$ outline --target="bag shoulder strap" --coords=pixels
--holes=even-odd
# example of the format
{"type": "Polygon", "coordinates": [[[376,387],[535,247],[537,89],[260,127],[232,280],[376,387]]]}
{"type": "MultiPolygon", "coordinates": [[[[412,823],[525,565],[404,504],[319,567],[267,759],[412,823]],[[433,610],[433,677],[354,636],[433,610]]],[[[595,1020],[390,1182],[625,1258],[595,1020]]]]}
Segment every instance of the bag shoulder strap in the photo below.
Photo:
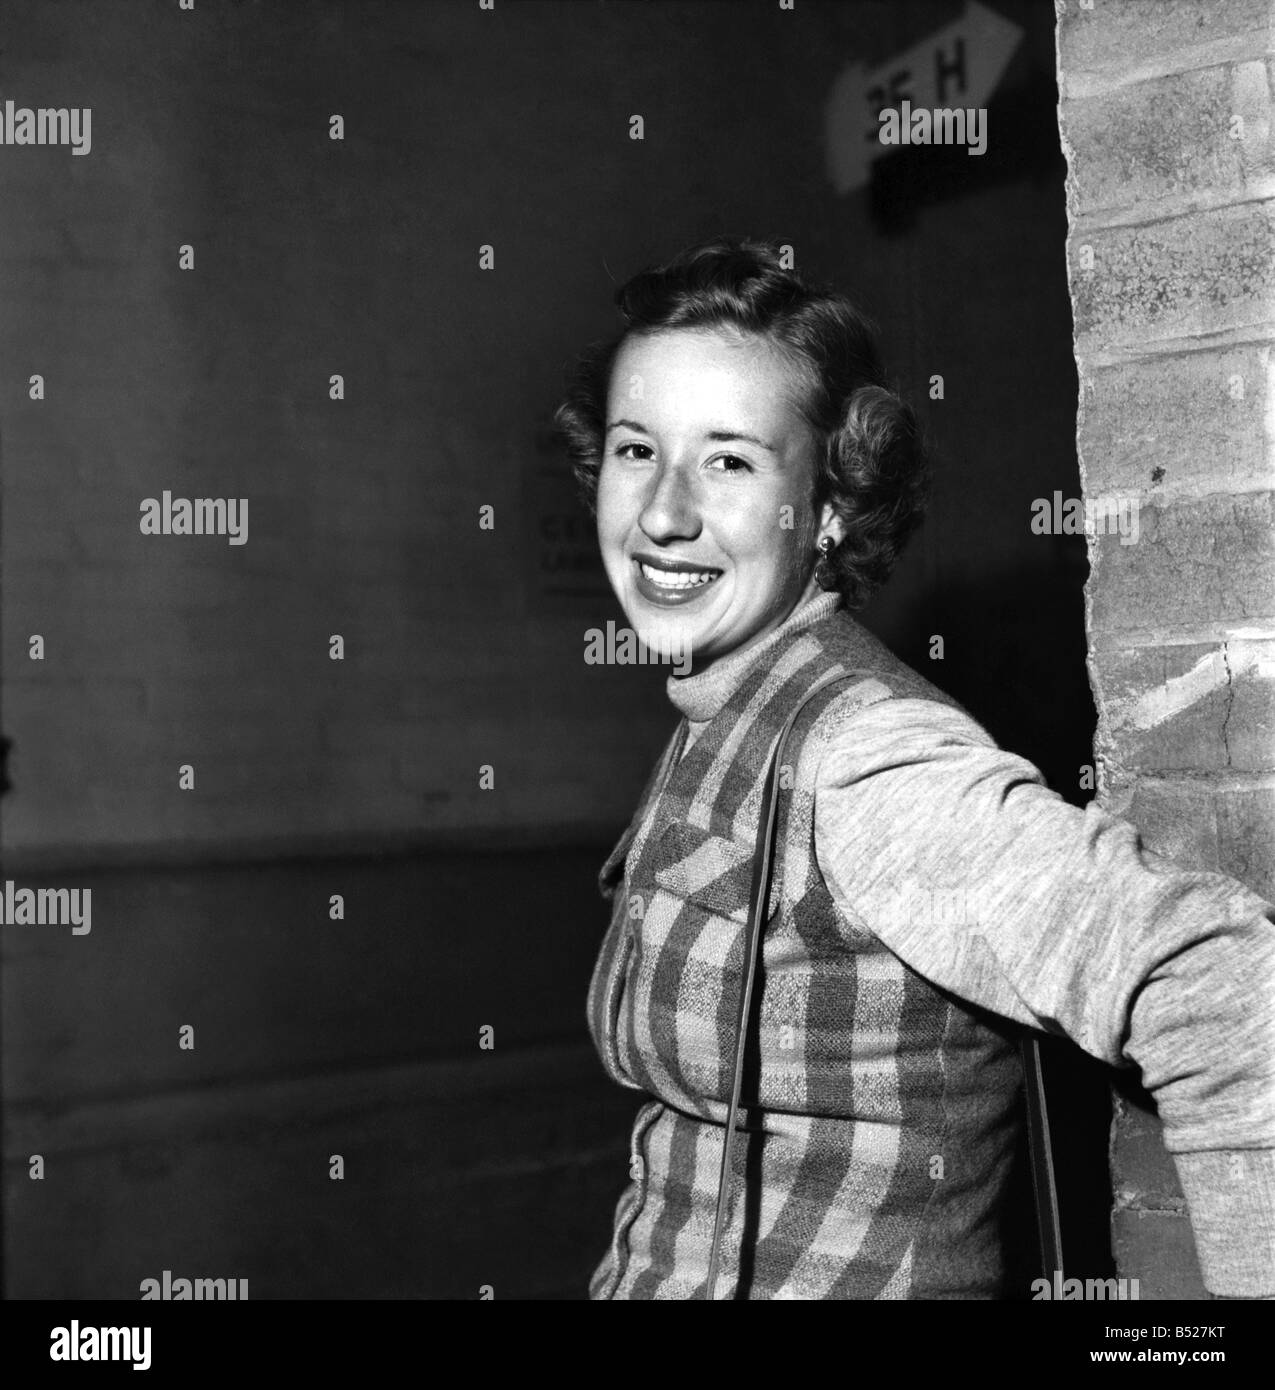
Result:
{"type": "Polygon", "coordinates": [[[1042,1272],[1051,1281],[1056,1271],[1059,1281],[1063,1276],[1063,1250],[1056,1178],[1039,1040],[1038,1036],[1028,1033],[1021,1041],[1025,1080],[1026,1122],[1032,1183],[1042,1272]]]}
{"type": "MultiPolygon", "coordinates": [[[[779,788],[779,770],[788,736],[807,703],[830,685],[855,677],[870,677],[877,673],[865,670],[841,671],[826,676],[810,689],[788,717],[776,739],[769,761],[760,807],[744,947],[742,983],[738,1005],[729,1102],[719,1176],[717,1199],[704,1298],[716,1302],[721,1246],[731,1186],[732,1163],[753,994],[772,877],[779,788]]],[[[1062,1270],[1062,1250],[1056,1187],[1038,1043],[1034,1035],[1022,1041],[1026,1085],[1029,1147],[1043,1268],[1047,1274],[1062,1270]]]]}

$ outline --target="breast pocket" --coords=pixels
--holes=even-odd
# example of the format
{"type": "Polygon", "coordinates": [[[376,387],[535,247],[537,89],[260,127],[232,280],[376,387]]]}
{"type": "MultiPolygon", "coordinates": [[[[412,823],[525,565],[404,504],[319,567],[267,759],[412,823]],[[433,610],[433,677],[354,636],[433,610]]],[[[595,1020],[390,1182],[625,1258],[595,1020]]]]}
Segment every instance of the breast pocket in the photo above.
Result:
{"type": "Polygon", "coordinates": [[[734,840],[716,835],[686,822],[676,821],[669,824],[661,834],[655,879],[660,888],[712,914],[740,925],[746,924],[752,879],[753,853],[734,840]]]}

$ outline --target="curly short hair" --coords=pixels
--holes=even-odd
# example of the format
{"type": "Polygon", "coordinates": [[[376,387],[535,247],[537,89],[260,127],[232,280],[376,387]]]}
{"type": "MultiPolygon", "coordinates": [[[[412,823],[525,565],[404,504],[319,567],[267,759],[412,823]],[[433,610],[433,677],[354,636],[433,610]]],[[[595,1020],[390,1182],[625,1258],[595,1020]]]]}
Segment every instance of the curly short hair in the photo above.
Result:
{"type": "Polygon", "coordinates": [[[744,238],[716,238],[685,250],[666,263],[639,272],[615,292],[623,327],[613,338],[586,346],[568,372],[565,396],[554,417],[587,505],[594,511],[605,434],[607,393],[615,357],[629,335],[675,330],[729,328],[767,338],[802,372],[807,388],[800,408],[820,444],[812,501],[816,510],[829,501],[845,526],[845,536],[824,566],[849,607],[858,609],[884,583],[925,512],[931,470],[914,412],[886,383],[872,323],[844,296],[781,267],[781,248],[772,242],[744,238]]]}

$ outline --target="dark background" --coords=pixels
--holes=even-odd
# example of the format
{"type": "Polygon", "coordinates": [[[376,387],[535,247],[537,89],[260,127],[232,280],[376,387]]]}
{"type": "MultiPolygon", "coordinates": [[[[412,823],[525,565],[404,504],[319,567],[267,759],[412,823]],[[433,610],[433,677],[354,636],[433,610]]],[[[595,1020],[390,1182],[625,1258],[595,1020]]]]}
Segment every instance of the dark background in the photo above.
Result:
{"type": "MultiPolygon", "coordinates": [[[[93,150],[0,147],[0,463],[3,467],[3,731],[12,741],[1,833],[5,873],[21,884],[93,888],[93,932],[3,928],[4,1286],[8,1297],[133,1297],[148,1276],[248,1278],[253,1297],[581,1297],[627,1177],[626,1132],[639,1098],[605,1083],[584,1032],[584,993],[605,920],[594,878],[673,722],[659,670],[585,666],[584,630],[617,618],[547,425],[572,353],[611,330],[613,288],[640,267],[723,231],[791,243],[799,269],[834,280],[875,317],[896,382],[921,411],[938,460],[931,518],[865,621],[1077,805],[1095,717],[1084,665],[1084,538],[1032,535],[1032,500],[1080,493],[1051,3],[918,3],[552,3],[306,4],[18,3],[5,4],[0,99],[93,108],[93,150]],[[892,152],[859,190],[838,192],[828,175],[825,103],[847,63],[898,76],[910,46],[989,9],[1023,31],[993,95],[976,103],[988,106],[988,154],[941,147],[892,152]],[[140,536],[138,506],[162,493],[250,498],[250,541],[140,536]],[[45,636],[46,660],[28,659],[30,634],[45,636]]],[[[1098,1277],[1106,1260],[1106,1089],[1094,1070],[1060,1050],[1050,1056],[1075,1265],[1098,1277]]]]}

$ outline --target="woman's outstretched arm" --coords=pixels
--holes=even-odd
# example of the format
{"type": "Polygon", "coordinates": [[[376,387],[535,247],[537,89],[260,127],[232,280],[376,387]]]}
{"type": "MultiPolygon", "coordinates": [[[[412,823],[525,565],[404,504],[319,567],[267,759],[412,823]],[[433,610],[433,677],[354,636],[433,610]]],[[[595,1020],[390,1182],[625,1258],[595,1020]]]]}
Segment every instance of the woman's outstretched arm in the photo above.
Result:
{"type": "Polygon", "coordinates": [[[1226,874],[1187,871],[1144,847],[1134,826],[1091,805],[1080,811],[1050,790],[1030,762],[1002,750],[969,716],[932,700],[893,698],[861,711],[836,729],[816,781],[816,850],[822,872],[840,908],[933,984],[1018,1022],[1067,1035],[1087,1052],[1113,1065],[1136,1064],[1157,1105],[1189,1206],[1206,1288],[1228,1297],[1275,1297],[1275,908],[1226,874]]]}

